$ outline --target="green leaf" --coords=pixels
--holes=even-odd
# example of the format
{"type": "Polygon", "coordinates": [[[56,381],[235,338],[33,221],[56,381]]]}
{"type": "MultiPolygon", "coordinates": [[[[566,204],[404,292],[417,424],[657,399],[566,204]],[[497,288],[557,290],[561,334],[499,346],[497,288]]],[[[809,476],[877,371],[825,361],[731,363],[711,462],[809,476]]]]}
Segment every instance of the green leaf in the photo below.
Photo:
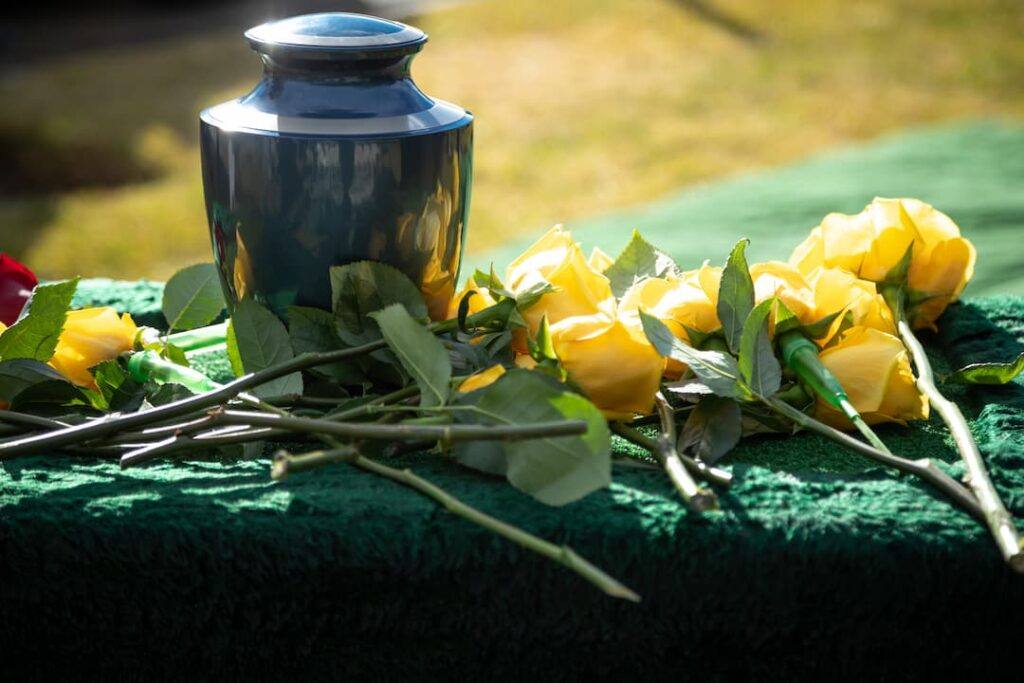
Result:
{"type": "Polygon", "coordinates": [[[339,323],[339,333],[343,341],[350,345],[359,345],[379,338],[377,323],[367,315],[393,304],[402,304],[414,319],[428,320],[428,312],[421,293],[414,283],[403,273],[394,267],[374,261],[361,261],[341,266],[331,267],[330,272],[333,312],[339,323]]]}
{"type": "Polygon", "coordinates": [[[167,321],[169,330],[186,330],[206,325],[219,315],[225,306],[223,295],[216,266],[211,263],[202,263],[186,267],[175,273],[165,285],[162,302],[162,311],[167,321]]]}
{"type": "Polygon", "coordinates": [[[147,399],[152,406],[159,406],[189,397],[194,395],[192,391],[185,387],[175,383],[170,382],[158,385],[154,383],[147,384],[146,389],[148,394],[147,399]]]}
{"type": "Polygon", "coordinates": [[[680,340],[657,318],[641,310],[640,319],[646,336],[660,355],[671,358],[687,365],[716,395],[731,398],[744,395],[739,381],[740,375],[736,360],[729,354],[714,350],[703,351],[687,346],[680,340]]]}
{"type": "Polygon", "coordinates": [[[738,443],[742,434],[742,421],[740,407],[735,401],[715,396],[708,396],[701,399],[690,413],[683,427],[677,443],[680,450],[691,452],[709,464],[713,464],[730,452],[738,443]]]}
{"type": "Polygon", "coordinates": [[[99,390],[91,392],[90,397],[95,408],[102,410],[125,410],[132,411],[137,410],[145,396],[142,385],[131,378],[127,370],[116,359],[100,363],[91,370],[99,390]]]}
{"type": "Polygon", "coordinates": [[[768,320],[775,298],[765,300],[751,311],[745,323],[741,340],[738,365],[741,376],[748,387],[756,394],[768,398],[778,390],[781,384],[781,367],[775,356],[768,330],[768,320]]]}
{"type": "Polygon", "coordinates": [[[233,321],[229,319],[226,331],[225,344],[226,342],[226,353],[233,373],[237,378],[245,374],[245,370],[243,366],[240,352],[238,346],[238,341],[234,330],[233,321]]]}
{"type": "MultiPolygon", "coordinates": [[[[294,357],[287,330],[284,325],[276,315],[251,299],[243,299],[236,307],[229,327],[230,335],[235,341],[242,367],[245,373],[256,372],[289,360],[294,357]]],[[[260,397],[276,396],[302,393],[303,389],[301,373],[295,372],[257,387],[253,392],[260,397]]]]}
{"type": "Polygon", "coordinates": [[[506,289],[504,285],[494,271],[493,262],[491,262],[488,274],[476,268],[472,277],[477,286],[487,289],[492,296],[497,297],[515,298],[514,294],[506,289]]]}
{"type": "Polygon", "coordinates": [[[550,326],[546,315],[542,315],[535,341],[536,351],[533,359],[539,362],[546,360],[558,360],[553,344],[553,339],[550,332],[550,326]]]}
{"type": "MultiPolygon", "coordinates": [[[[297,354],[309,352],[324,352],[347,348],[337,331],[336,320],[331,313],[317,308],[297,306],[293,306],[288,309],[288,329],[293,350],[297,354]]],[[[356,362],[339,362],[328,365],[317,366],[309,370],[312,374],[328,378],[346,385],[359,384],[365,379],[356,362]]]]}
{"type": "Polygon", "coordinates": [[[664,384],[664,389],[670,393],[690,400],[698,399],[703,396],[715,395],[711,388],[695,377],[692,377],[664,384]]]}
{"type": "Polygon", "coordinates": [[[542,297],[547,294],[555,291],[555,287],[547,282],[539,282],[513,296],[519,311],[524,311],[530,308],[542,297]]]}
{"type": "Polygon", "coordinates": [[[425,407],[443,406],[449,397],[452,368],[448,354],[440,340],[422,324],[410,316],[402,304],[397,303],[370,314],[377,322],[386,341],[408,373],[414,378],[421,391],[420,404],[425,407]]]}
{"type": "MultiPolygon", "coordinates": [[[[883,283],[887,285],[900,286],[906,286],[908,279],[909,269],[912,261],[913,255],[914,242],[912,240],[898,263],[888,271],[883,279],[883,283]]],[[[901,204],[900,211],[905,214],[901,204]]]]}
{"type": "Polygon", "coordinates": [[[691,346],[695,348],[703,348],[709,339],[717,337],[724,341],[724,337],[720,328],[712,332],[705,332],[683,325],[685,331],[691,346]]]}
{"type": "Polygon", "coordinates": [[[1024,353],[1022,353],[1012,362],[987,362],[970,364],[958,370],[948,377],[946,381],[954,383],[988,385],[1001,385],[1009,383],[1024,371],[1024,353]]]}
{"type": "Polygon", "coordinates": [[[475,405],[476,411],[470,414],[477,423],[507,425],[578,419],[586,421],[588,429],[585,435],[547,438],[516,442],[473,442],[456,444],[455,457],[464,465],[494,474],[504,474],[516,488],[549,505],[562,505],[575,501],[593,491],[608,486],[611,480],[610,435],[605,419],[599,410],[583,397],[568,391],[564,386],[538,373],[514,368],[484,389],[460,397],[461,402],[475,405]]]}
{"type": "Polygon", "coordinates": [[[52,358],[78,283],[77,279],[37,285],[18,320],[0,335],[0,359],[7,360],[22,358],[46,362],[52,358]]]}
{"type": "Polygon", "coordinates": [[[774,329],[774,335],[777,337],[784,333],[801,327],[801,323],[795,314],[786,305],[781,298],[776,298],[775,303],[774,320],[775,324],[774,329]]]}
{"type": "Polygon", "coordinates": [[[0,362],[0,402],[13,404],[18,396],[30,388],[48,385],[48,389],[54,397],[62,402],[80,397],[80,392],[58,372],[48,365],[32,359],[15,359],[7,361],[0,362]]]}
{"type": "Polygon", "coordinates": [[[744,324],[754,306],[755,300],[754,288],[745,255],[745,249],[749,243],[749,239],[743,238],[735,245],[728,259],[721,278],[717,311],[729,347],[734,353],[738,352],[744,324]]]}
{"type": "Polygon", "coordinates": [[[672,258],[646,241],[637,230],[634,230],[630,241],[610,266],[604,271],[604,275],[609,278],[613,293],[620,298],[636,281],[651,277],[663,277],[676,274],[680,271],[672,258]]]}
{"type": "MultiPolygon", "coordinates": [[[[800,326],[800,328],[806,335],[812,339],[820,339],[826,336],[834,323],[839,316],[844,314],[844,310],[840,310],[826,316],[810,324],[800,326]]],[[[776,327],[776,337],[781,334],[776,327]]]]}
{"type": "Polygon", "coordinates": [[[184,350],[169,342],[168,342],[159,347],[159,352],[162,357],[178,365],[189,367],[188,359],[184,350]]]}

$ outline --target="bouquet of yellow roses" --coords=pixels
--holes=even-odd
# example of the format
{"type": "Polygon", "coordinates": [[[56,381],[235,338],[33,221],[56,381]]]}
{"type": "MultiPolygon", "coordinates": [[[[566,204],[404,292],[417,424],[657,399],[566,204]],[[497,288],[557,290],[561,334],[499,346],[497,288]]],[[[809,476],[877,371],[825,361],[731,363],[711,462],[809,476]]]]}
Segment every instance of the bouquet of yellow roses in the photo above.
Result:
{"type": "MultiPolygon", "coordinates": [[[[933,326],[947,305],[959,296],[974,270],[975,251],[950,218],[917,200],[876,200],[857,216],[828,215],[786,262],[746,263],[746,240],[739,241],[721,268],[708,263],[688,272],[637,234],[614,260],[597,249],[588,256],[567,230],[555,226],[508,266],[503,277],[477,270],[451,301],[437,301],[437,292],[422,292],[400,272],[381,263],[361,262],[331,268],[332,310],[294,306],[273,312],[266,302],[243,297],[225,323],[207,327],[225,308],[213,265],[191,266],[167,282],[163,301],[170,334],[140,327],[111,309],[69,310],[75,282],[39,284],[17,322],[0,334],[0,459],[52,449],[119,459],[124,468],[183,454],[240,449],[244,457],[258,457],[267,441],[306,452],[278,451],[271,468],[274,479],[338,462],[363,469],[419,491],[445,508],[572,569],[613,596],[636,599],[636,594],[567,548],[557,546],[472,508],[411,471],[387,464],[394,453],[427,452],[495,476],[548,505],[563,505],[609,484],[612,474],[612,433],[642,446],[652,457],[639,465],[662,470],[695,514],[718,506],[716,488],[728,486],[733,475],[720,463],[745,435],[811,429],[876,462],[920,478],[989,526],[1007,563],[1024,571],[1024,558],[1013,522],[994,491],[962,415],[935,387],[928,359],[912,330],[933,326]],[[966,487],[930,461],[906,459],[888,449],[872,425],[926,419],[931,405],[949,425],[971,476],[966,487]],[[220,385],[189,366],[189,358],[214,348],[225,349],[237,378],[220,385]]],[[[956,376],[962,381],[1005,382],[1021,371],[1022,362],[968,367],[956,376]]]]}

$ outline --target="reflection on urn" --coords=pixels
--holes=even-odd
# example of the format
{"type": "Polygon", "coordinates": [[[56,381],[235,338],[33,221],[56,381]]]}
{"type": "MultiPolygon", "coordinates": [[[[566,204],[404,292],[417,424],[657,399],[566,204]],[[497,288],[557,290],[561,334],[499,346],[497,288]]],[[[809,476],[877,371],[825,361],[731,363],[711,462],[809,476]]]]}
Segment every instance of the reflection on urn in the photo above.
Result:
{"type": "Polygon", "coordinates": [[[250,30],[246,35],[264,63],[264,77],[249,95],[204,111],[200,117],[204,185],[215,256],[229,304],[249,295],[284,316],[291,304],[331,308],[329,266],[365,259],[384,261],[400,269],[421,287],[432,317],[442,317],[455,288],[465,235],[472,162],[472,116],[460,108],[425,96],[410,78],[410,62],[427,38],[419,30],[394,22],[359,15],[325,14],[280,21],[250,30]]]}

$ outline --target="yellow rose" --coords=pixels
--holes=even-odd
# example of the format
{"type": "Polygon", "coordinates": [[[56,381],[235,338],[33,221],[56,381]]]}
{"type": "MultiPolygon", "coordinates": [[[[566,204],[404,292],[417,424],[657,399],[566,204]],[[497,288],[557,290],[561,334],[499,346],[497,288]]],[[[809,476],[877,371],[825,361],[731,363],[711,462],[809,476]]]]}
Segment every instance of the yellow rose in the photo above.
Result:
{"type": "Polygon", "coordinates": [[[838,332],[844,316],[849,315],[854,326],[861,326],[879,330],[891,334],[896,334],[896,329],[891,312],[883,297],[878,292],[875,283],[858,278],[847,271],[835,268],[818,268],[808,278],[813,291],[815,309],[812,317],[815,322],[835,313],[840,313],[831,326],[827,334],[816,341],[824,347],[838,332]]]}
{"type": "Polygon", "coordinates": [[[881,283],[913,244],[913,249],[908,275],[908,285],[914,298],[907,312],[913,327],[931,327],[949,303],[957,299],[973,274],[976,257],[974,246],[961,236],[958,226],[945,214],[916,199],[876,199],[857,215],[829,214],[793,252],[789,262],[805,275],[822,266],[845,269],[863,279],[881,283]]]}
{"type": "Polygon", "coordinates": [[[477,313],[496,304],[496,301],[487,288],[480,287],[471,276],[467,280],[462,290],[457,293],[450,301],[446,313],[446,318],[451,319],[457,317],[460,304],[463,298],[470,292],[477,293],[470,298],[468,304],[468,316],[477,313]]]}
{"type": "Polygon", "coordinates": [[[113,308],[105,307],[79,310],[69,312],[53,356],[49,364],[75,384],[86,387],[97,388],[89,369],[101,362],[114,359],[121,353],[132,349],[138,329],[130,316],[126,313],[119,317],[113,308]]]}
{"type": "Polygon", "coordinates": [[[578,244],[573,241],[571,233],[556,225],[508,266],[506,273],[506,286],[513,292],[518,294],[546,281],[556,289],[543,296],[522,313],[531,331],[536,333],[542,317],[546,315],[550,325],[568,317],[592,314],[602,310],[608,312],[614,305],[614,299],[608,279],[589,264],[578,244]]]}
{"type": "Polygon", "coordinates": [[[721,327],[717,314],[718,289],[721,277],[721,268],[710,267],[706,262],[700,269],[685,272],[678,277],[658,278],[648,278],[636,283],[625,292],[618,307],[626,314],[632,314],[640,309],[662,320],[681,339],[689,341],[685,327],[705,334],[713,332],[721,327]]]}
{"type": "Polygon", "coordinates": [[[598,247],[594,247],[591,252],[590,256],[587,263],[595,270],[602,273],[608,269],[615,261],[606,253],[598,247]]]}
{"type": "Polygon", "coordinates": [[[569,377],[604,414],[607,419],[625,419],[637,414],[645,414],[651,411],[664,369],[665,363],[646,338],[641,328],[617,316],[601,313],[565,318],[550,328],[555,351],[569,377]]]}
{"type": "MultiPolygon", "coordinates": [[[[924,419],[928,418],[928,401],[917,389],[906,349],[899,338],[878,330],[862,327],[855,327],[846,331],[837,343],[821,352],[821,361],[834,374],[845,389],[851,402],[869,424],[924,419]]],[[[839,428],[853,428],[846,417],[819,399],[816,408],[816,418],[839,428]]]]}
{"type": "MultiPolygon", "coordinates": [[[[717,298],[722,269],[710,267],[706,262],[700,269],[685,272],[678,277],[650,278],[637,282],[624,293],[619,305],[622,316],[627,317],[634,326],[639,326],[638,313],[641,309],[663,321],[676,337],[692,345],[687,329],[707,334],[718,330],[721,326],[717,316],[717,298]]],[[[681,376],[686,366],[678,361],[670,359],[666,364],[665,375],[672,380],[681,376]]]]}
{"type": "Polygon", "coordinates": [[[505,373],[505,368],[498,363],[485,370],[475,373],[461,382],[458,387],[457,391],[464,393],[468,393],[475,390],[483,388],[491,384],[505,373]]]}
{"type": "Polygon", "coordinates": [[[756,304],[776,296],[801,322],[807,324],[813,322],[815,305],[813,293],[809,285],[800,272],[788,264],[780,261],[772,261],[750,265],[750,274],[754,286],[756,304]]]}

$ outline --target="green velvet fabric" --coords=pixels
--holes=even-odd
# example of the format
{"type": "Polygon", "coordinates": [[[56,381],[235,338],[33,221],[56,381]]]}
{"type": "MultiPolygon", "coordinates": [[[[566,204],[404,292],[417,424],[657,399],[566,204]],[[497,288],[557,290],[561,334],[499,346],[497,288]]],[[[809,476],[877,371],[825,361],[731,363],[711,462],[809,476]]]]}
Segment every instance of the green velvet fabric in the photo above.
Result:
{"type": "MultiPolygon", "coordinates": [[[[661,473],[616,466],[613,486],[563,508],[545,508],[503,483],[429,456],[408,456],[400,462],[482,509],[553,540],[567,543],[642,594],[640,606],[608,599],[570,573],[450,515],[411,491],[342,465],[272,483],[267,461],[161,463],[123,472],[107,461],[42,455],[0,463],[0,680],[50,678],[56,671],[124,679],[185,678],[431,679],[476,676],[488,679],[670,679],[915,678],[995,674],[1012,661],[1024,622],[1024,581],[1003,566],[985,529],[916,482],[884,471],[810,434],[793,438],[761,437],[744,442],[729,462],[736,483],[721,495],[722,510],[699,517],[686,511],[661,473]]],[[[874,194],[919,196],[948,211],[980,247],[979,275],[969,294],[1024,293],[1022,242],[1017,237],[1024,215],[1024,129],[1006,124],[979,123],[933,129],[692,190],[650,206],[584,223],[578,237],[614,252],[637,226],[687,266],[709,256],[721,260],[736,236],[751,236],[753,258],[785,257],[792,245],[828,210],[858,211],[874,194]]],[[[1008,359],[1024,350],[1024,299],[996,296],[953,307],[927,341],[940,371],[972,361],[1008,359]]],[[[1024,384],[950,392],[964,408],[1007,506],[1024,518],[1024,384]]],[[[81,284],[77,305],[112,304],[148,324],[161,325],[159,285],[90,280],[81,284]]],[[[904,455],[935,457],[962,475],[944,428],[935,421],[909,428],[883,427],[883,438],[904,455]]],[[[224,377],[227,363],[214,356],[203,367],[224,377]]],[[[521,245],[492,255],[501,266],[521,245]]]]}
{"type": "MultiPolygon", "coordinates": [[[[404,457],[401,463],[480,508],[553,540],[567,543],[641,593],[639,606],[609,599],[572,574],[450,515],[410,490],[342,465],[273,483],[266,460],[229,462],[190,460],[120,471],[116,464],[92,459],[39,455],[3,463],[0,473],[0,634],[3,680],[43,677],[59,669],[129,679],[196,677],[400,679],[479,676],[489,679],[564,678],[722,679],[742,675],[771,680],[813,675],[916,678],[941,673],[997,671],[1024,628],[1024,580],[1003,566],[984,528],[914,481],[886,472],[812,435],[751,438],[729,460],[736,483],[721,495],[722,510],[698,517],[685,510],[661,472],[616,466],[613,486],[563,508],[546,508],[498,481],[427,455],[404,457]]],[[[969,416],[997,485],[1011,509],[1024,517],[1024,385],[952,391],[969,416]]],[[[939,370],[971,361],[1008,358],[1024,350],[1024,299],[1003,297],[954,306],[941,321],[941,335],[928,338],[939,370]]],[[[900,453],[942,459],[956,475],[963,473],[941,425],[882,428],[883,437],[900,453]]],[[[160,292],[153,284],[86,282],[79,303],[131,301],[145,318],[160,292]]],[[[227,372],[223,357],[204,365],[213,374],[227,372]]]]}

